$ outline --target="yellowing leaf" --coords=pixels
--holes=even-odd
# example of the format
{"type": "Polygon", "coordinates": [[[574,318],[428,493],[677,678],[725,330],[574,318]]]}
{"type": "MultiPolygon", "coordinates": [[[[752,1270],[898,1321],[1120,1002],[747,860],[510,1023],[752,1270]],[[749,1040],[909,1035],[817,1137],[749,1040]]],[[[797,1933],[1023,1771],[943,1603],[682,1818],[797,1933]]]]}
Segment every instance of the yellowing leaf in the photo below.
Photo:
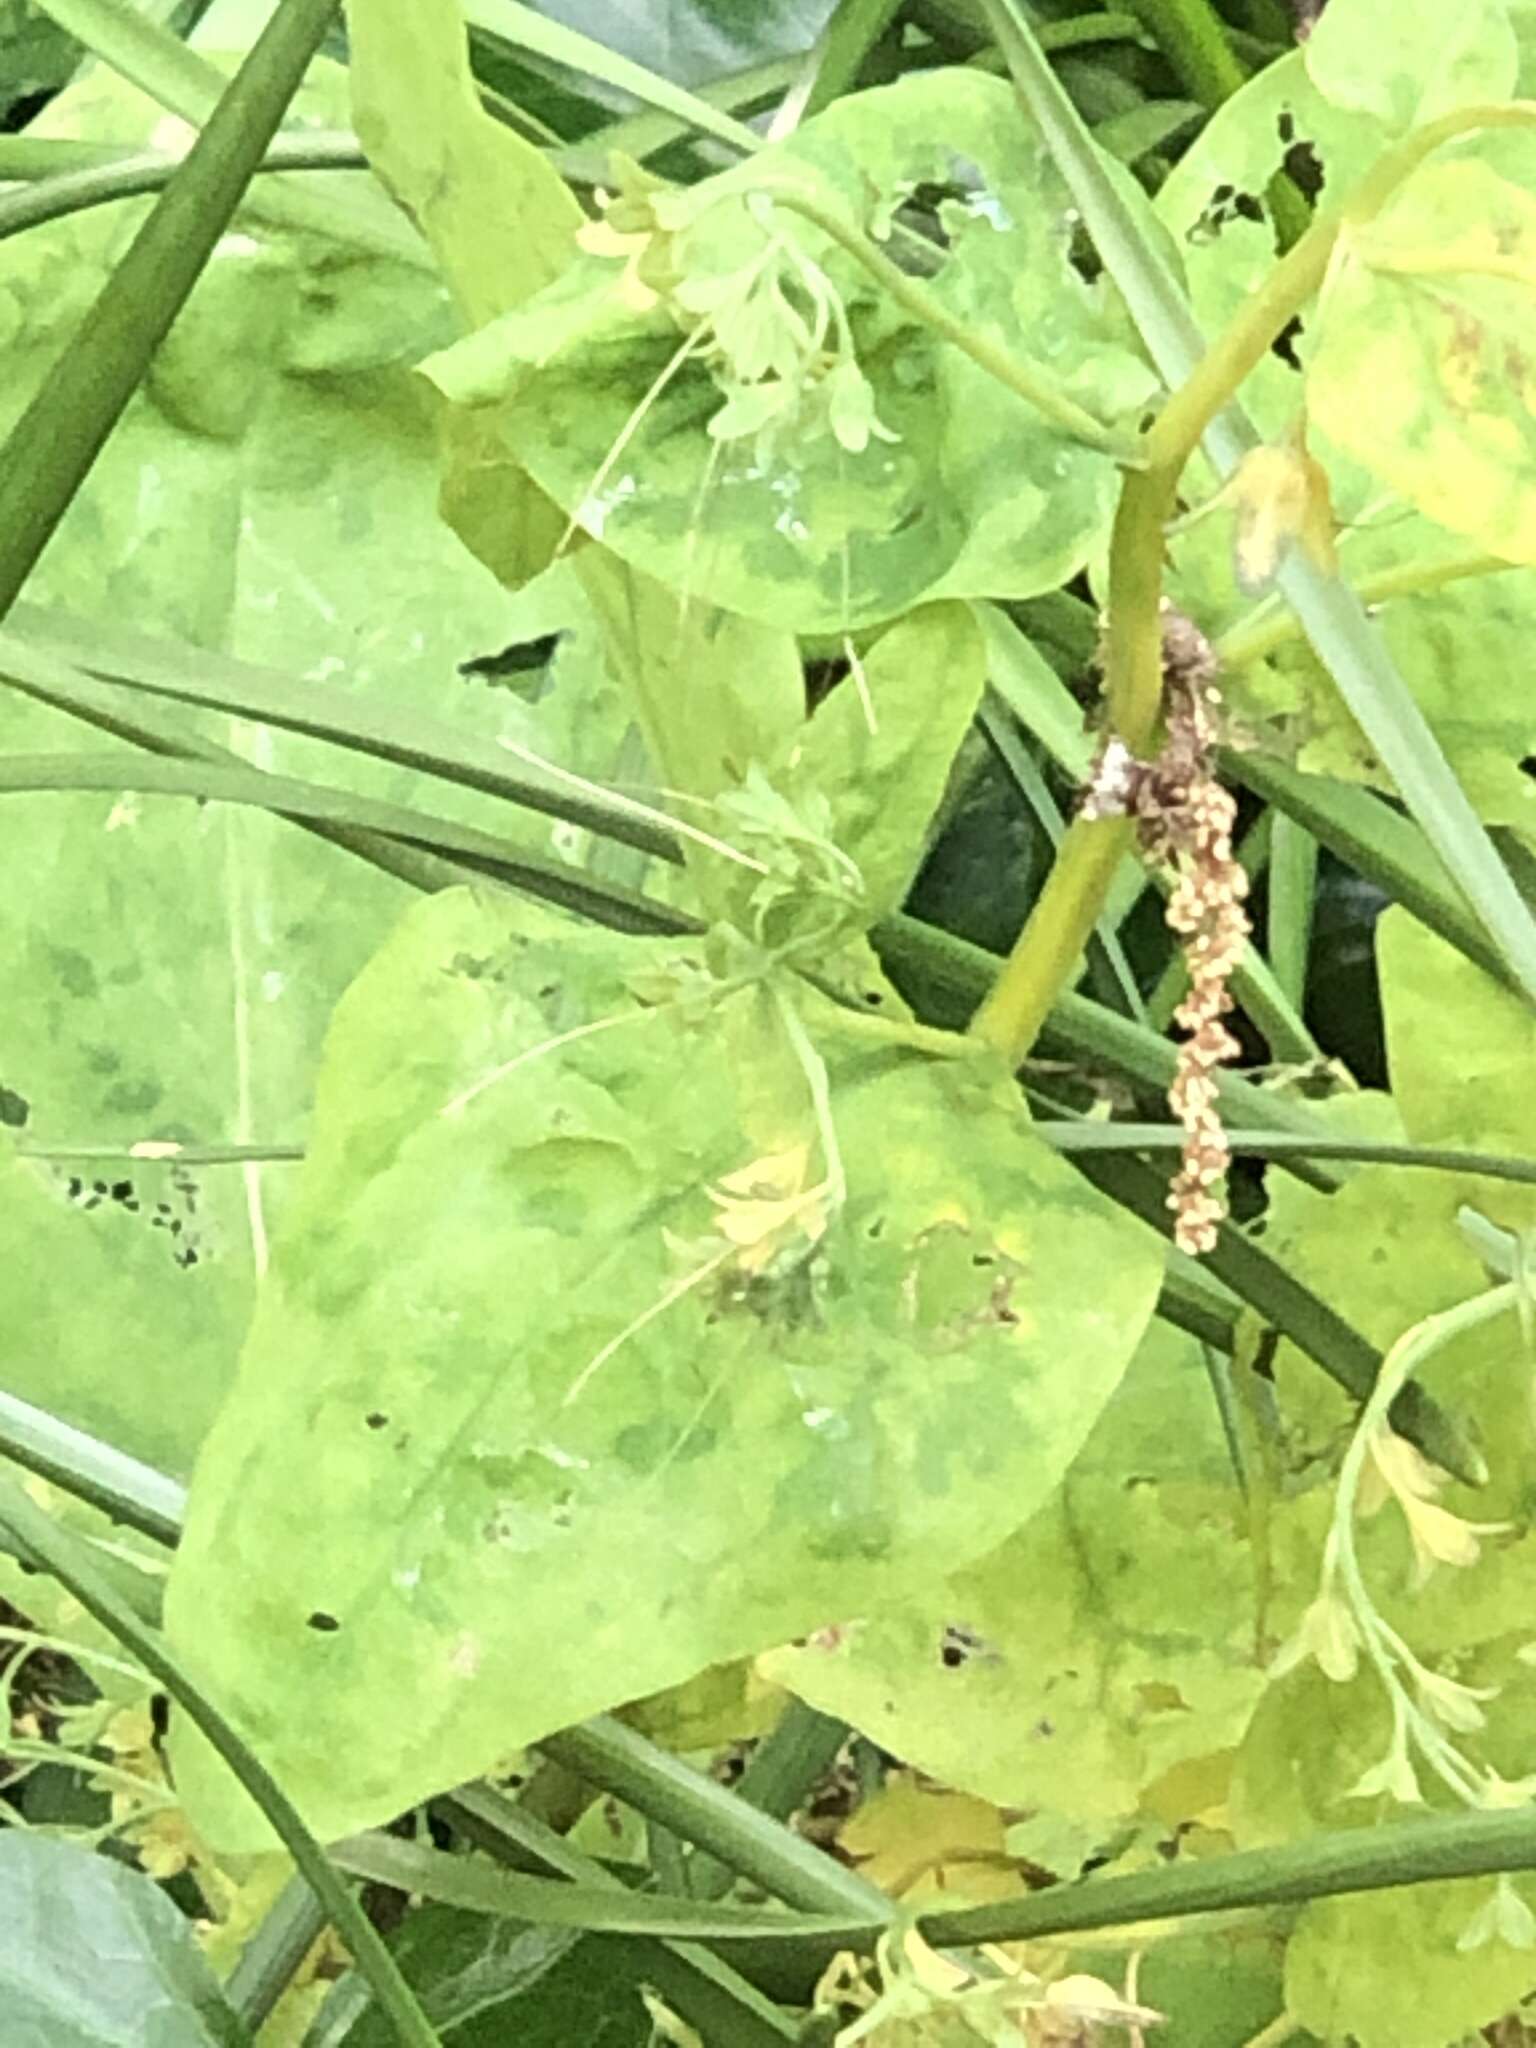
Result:
{"type": "Polygon", "coordinates": [[[1317,342],[1307,381],[1308,412],[1337,443],[1431,518],[1509,561],[1536,561],[1536,368],[1530,346],[1536,307],[1536,199],[1480,161],[1463,158],[1422,168],[1370,225],[1348,232],[1320,304],[1317,342]]]}
{"type": "Polygon", "coordinates": [[[1021,1888],[1020,1878],[1007,1864],[1005,1819],[997,1808],[980,1799],[934,1786],[912,1771],[893,1772],[878,1795],[861,1807],[839,1836],[842,1849],[856,1861],[862,1874],[886,1891],[904,1901],[936,1894],[960,1893],[979,1900],[1015,1896],[1021,1888]]]}
{"type": "Polygon", "coordinates": [[[1290,544],[1300,544],[1318,568],[1330,573],[1335,567],[1334,526],[1327,474],[1296,436],[1281,445],[1254,448],[1243,459],[1220,495],[1237,510],[1237,532],[1234,554],[1238,584],[1248,594],[1258,593],[1272,581],[1290,544]]]}

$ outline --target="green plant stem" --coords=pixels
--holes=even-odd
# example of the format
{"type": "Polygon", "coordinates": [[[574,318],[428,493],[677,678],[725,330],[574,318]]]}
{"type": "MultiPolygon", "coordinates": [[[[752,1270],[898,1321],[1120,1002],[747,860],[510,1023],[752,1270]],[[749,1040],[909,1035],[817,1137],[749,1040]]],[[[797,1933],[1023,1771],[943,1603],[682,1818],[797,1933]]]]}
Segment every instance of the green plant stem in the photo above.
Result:
{"type": "Polygon", "coordinates": [[[1302,826],[1282,813],[1265,813],[1272,819],[1267,920],[1269,961],[1276,982],[1299,1013],[1305,1004],[1317,881],[1318,841],[1302,826]]]}
{"type": "Polygon", "coordinates": [[[1128,0],[1128,4],[1178,75],[1189,93],[1209,111],[1214,111],[1246,83],[1246,74],[1231,50],[1224,25],[1208,0],[1128,0]]]}
{"type": "Polygon", "coordinates": [[[805,218],[853,257],[896,303],[945,341],[954,346],[1003,387],[1036,409],[1072,438],[1125,464],[1140,460],[1134,440],[1097,420],[1046,376],[1027,365],[980,330],[950,311],[921,281],[901,270],[870,238],[799,190],[774,182],[761,187],[776,205],[805,218]]]}
{"type": "MultiPolygon", "coordinates": [[[[1312,1137],[1289,1132],[1244,1130],[1231,1133],[1232,1151],[1243,1156],[1279,1159],[1296,1156],[1416,1168],[1536,1185],[1536,1158],[1449,1148],[1417,1147],[1410,1144],[1339,1137],[1312,1137]]],[[[1169,1124],[1101,1122],[1085,1118],[1077,1121],[1036,1121],[1034,1132],[1066,1155],[1127,1151],[1179,1152],[1186,1138],[1181,1126],[1169,1124]]]]}
{"type": "Polygon", "coordinates": [[[176,318],[240,201],[336,10],[337,0],[282,0],[122,259],[109,276],[83,322],[0,448],[0,617],[9,609],[176,318]]]}
{"type": "MultiPolygon", "coordinates": [[[[788,1820],[830,1768],[851,1732],[848,1725],[791,1696],[776,1725],[757,1745],[733,1791],[737,1799],[778,1821],[788,1820]]],[[[732,1882],[732,1872],[717,1860],[699,1852],[688,1867],[688,1890],[696,1897],[722,1896],[732,1882]]]]}
{"type": "Polygon", "coordinates": [[[290,1880],[245,1945],[224,1987],[227,2000],[253,2037],[258,2034],[327,1924],[326,1909],[305,1878],[297,1875],[290,1880]]]}
{"type": "Polygon", "coordinates": [[[167,1475],[9,1393],[0,1391],[0,1454],[160,1544],[172,1545],[178,1540],[186,1505],[186,1489],[167,1475]]]}
{"type": "MultiPolygon", "coordinates": [[[[178,161],[153,151],[122,151],[99,163],[39,179],[24,190],[0,195],[0,240],[46,222],[106,204],[162,190],[178,168],[178,161]]],[[[356,138],[347,133],[307,133],[275,137],[256,169],[259,174],[303,170],[366,169],[367,161],[356,138]]]]}
{"type": "MultiPolygon", "coordinates": [[[[1441,560],[1413,560],[1358,577],[1353,586],[1360,601],[1371,608],[1401,597],[1433,591],[1461,580],[1526,568],[1530,565],[1485,554],[1472,554],[1441,560]]],[[[1235,671],[1263,661],[1282,647],[1304,636],[1300,621],[1272,597],[1226,631],[1214,642],[1214,650],[1223,668],[1235,671]]]]}
{"type": "Polygon", "coordinates": [[[183,1713],[215,1749],[265,1815],[365,1975],[402,2048],[441,2048],[438,2040],[384,1942],[274,1779],[245,1745],[183,1665],[98,1572],[89,1547],[31,1501],[16,1482],[0,1474],[0,1528],[37,1561],[166,1689],[183,1713]]]}
{"type": "Polygon", "coordinates": [[[926,1938],[937,1945],[966,1945],[1020,1940],[1217,1911],[1306,1903],[1323,1897],[1536,1868],[1536,1806],[1509,1810],[1442,1815],[1334,1832],[1283,1845],[1190,1861],[1127,1875],[1058,1886],[1020,1898],[954,1912],[923,1915],[919,1923],[926,1938]]]}
{"type": "Polygon", "coordinates": [[[611,1717],[605,1715],[539,1743],[546,1754],[757,1883],[772,1896],[805,1911],[889,1922],[895,1910],[880,1892],[827,1855],[611,1717]]]}

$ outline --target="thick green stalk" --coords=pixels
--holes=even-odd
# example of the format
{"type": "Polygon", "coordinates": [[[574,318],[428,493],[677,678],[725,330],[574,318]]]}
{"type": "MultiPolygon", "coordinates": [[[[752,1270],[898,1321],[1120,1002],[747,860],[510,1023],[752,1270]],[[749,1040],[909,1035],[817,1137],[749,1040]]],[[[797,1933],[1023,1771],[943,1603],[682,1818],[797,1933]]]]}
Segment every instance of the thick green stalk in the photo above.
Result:
{"type": "Polygon", "coordinates": [[[263,156],[336,9],[337,0],[283,0],[75,334],[0,449],[0,617],[8,611],[188,297],[263,156]]]}
{"type": "Polygon", "coordinates": [[[1536,1808],[1528,1804],[1511,1810],[1458,1813],[1344,1830],[1278,1846],[1195,1860],[1127,1875],[1063,1885],[1017,1899],[954,1912],[927,1914],[919,1921],[926,1938],[935,1944],[964,1945],[1022,1940],[1210,1912],[1306,1903],[1321,1897],[1536,1868],[1536,1808]]]}
{"type": "MultiPolygon", "coordinates": [[[[98,163],[40,178],[23,190],[0,195],[0,240],[40,224],[102,205],[162,190],[178,168],[177,160],[156,152],[123,150],[98,163]]],[[[355,137],[345,133],[307,133],[275,137],[256,170],[263,173],[324,169],[365,169],[368,163],[355,137]]]]}
{"type": "MultiPolygon", "coordinates": [[[[1319,288],[1344,227],[1368,221],[1426,156],[1452,137],[1487,125],[1527,125],[1533,113],[1522,108],[1458,109],[1388,151],[1343,203],[1318,216],[1185,378],[1144,436],[1141,467],[1127,472],[1111,538],[1105,673],[1108,730],[1136,754],[1144,752],[1159,720],[1162,689],[1161,603],[1165,526],[1174,509],[1179,481],[1190,456],[1285,327],[1319,288]]],[[[1120,818],[1076,821],[996,986],[973,1020],[972,1030],[1016,1064],[1026,1057],[1056,997],[1072,980],[1131,828],[1120,818]]],[[[1001,21],[1000,39],[1023,40],[1007,9],[987,0],[989,14],[1001,21]]]]}
{"type": "Polygon", "coordinates": [[[16,1480],[0,1475],[0,1529],[52,1576],[165,1688],[182,1712],[215,1749],[265,1815],[365,1975],[402,2048],[440,2048],[439,2041],[381,1937],[274,1779],[251,1753],[178,1658],[172,1656],[158,1633],[147,1626],[98,1570],[90,1547],[30,1500],[16,1480]]]}
{"type": "Polygon", "coordinates": [[[539,1743],[544,1753],[712,1855],[787,1904],[810,1912],[889,1921],[894,1910],[883,1894],[824,1853],[611,1717],[602,1716],[539,1743]]]}

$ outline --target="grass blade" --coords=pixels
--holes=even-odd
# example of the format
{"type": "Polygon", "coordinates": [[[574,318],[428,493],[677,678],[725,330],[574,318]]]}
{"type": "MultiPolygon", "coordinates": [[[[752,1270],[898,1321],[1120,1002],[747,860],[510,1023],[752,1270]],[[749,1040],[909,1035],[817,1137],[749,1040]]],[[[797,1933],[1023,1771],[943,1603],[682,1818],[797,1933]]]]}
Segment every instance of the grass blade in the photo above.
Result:
{"type": "Polygon", "coordinates": [[[698,96],[582,34],[516,0],[465,0],[466,19],[515,46],[608,85],[746,154],[761,148],[762,140],[754,131],[698,96]]]}

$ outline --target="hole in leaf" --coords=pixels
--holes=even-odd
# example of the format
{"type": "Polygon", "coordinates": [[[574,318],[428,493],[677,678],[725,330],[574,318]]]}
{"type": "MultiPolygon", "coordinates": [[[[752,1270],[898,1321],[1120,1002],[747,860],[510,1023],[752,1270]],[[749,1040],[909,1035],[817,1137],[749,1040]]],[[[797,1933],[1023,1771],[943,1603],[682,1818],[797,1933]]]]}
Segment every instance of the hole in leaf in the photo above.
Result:
{"type": "Polygon", "coordinates": [[[385,1413],[376,1410],[369,1413],[365,1418],[366,1426],[371,1430],[377,1430],[387,1426],[389,1418],[385,1413]]]}
{"type": "Polygon", "coordinates": [[[1300,372],[1302,365],[1295,346],[1305,328],[1301,315],[1292,318],[1276,337],[1272,345],[1272,352],[1291,368],[1300,372]]]}
{"type": "Polygon", "coordinates": [[[803,664],[804,685],[807,713],[813,713],[826,699],[835,687],[850,674],[850,664],[844,655],[822,658],[807,658],[803,664]]]}
{"type": "Polygon", "coordinates": [[[0,1083],[0,1125],[16,1129],[24,1128],[30,1114],[30,1103],[20,1094],[0,1083]]]}
{"type": "Polygon", "coordinates": [[[317,1609],[308,1616],[306,1625],[313,1630],[323,1633],[333,1633],[339,1631],[340,1623],[333,1615],[317,1609]]]}

